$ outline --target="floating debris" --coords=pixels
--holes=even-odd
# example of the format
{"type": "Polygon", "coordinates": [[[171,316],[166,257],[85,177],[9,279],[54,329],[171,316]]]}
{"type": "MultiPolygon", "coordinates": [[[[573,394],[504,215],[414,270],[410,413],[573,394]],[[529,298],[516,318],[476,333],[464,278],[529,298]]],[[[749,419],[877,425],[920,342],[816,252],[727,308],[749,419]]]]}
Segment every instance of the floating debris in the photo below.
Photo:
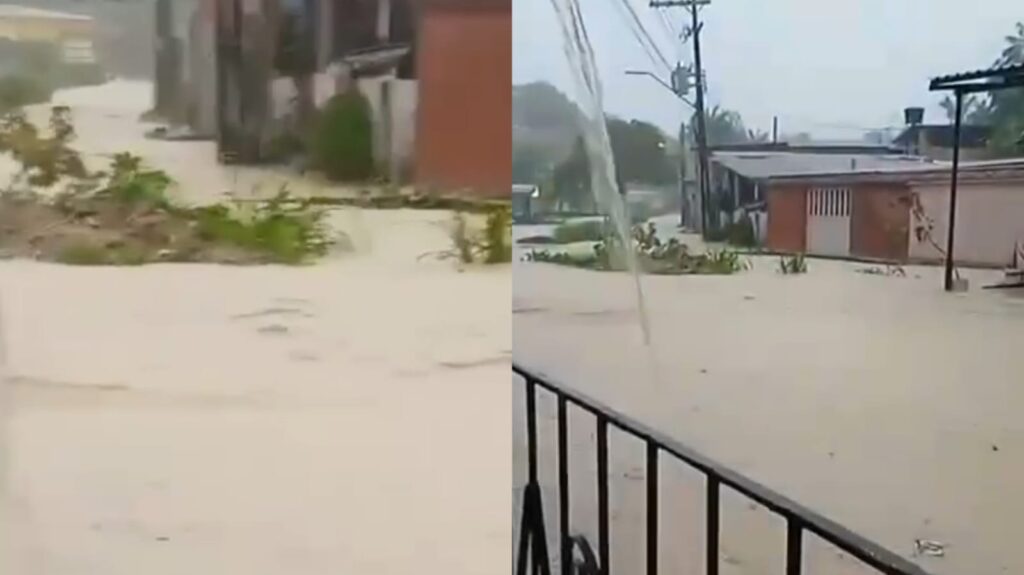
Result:
{"type": "Polygon", "coordinates": [[[915,555],[933,557],[945,557],[945,544],[933,540],[919,539],[915,539],[915,555]]]}

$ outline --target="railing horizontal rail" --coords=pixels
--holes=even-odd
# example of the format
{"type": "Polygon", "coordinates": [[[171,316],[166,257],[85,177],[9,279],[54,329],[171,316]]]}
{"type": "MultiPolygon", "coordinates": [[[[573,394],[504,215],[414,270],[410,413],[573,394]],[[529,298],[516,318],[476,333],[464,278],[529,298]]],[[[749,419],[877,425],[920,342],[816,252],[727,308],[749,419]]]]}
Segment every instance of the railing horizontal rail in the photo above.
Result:
{"type": "MultiPolygon", "coordinates": [[[[709,482],[709,493],[715,500],[715,510],[709,509],[708,526],[716,531],[708,537],[708,552],[717,551],[717,529],[719,523],[717,505],[719,485],[724,485],[775,512],[786,520],[788,536],[788,551],[797,555],[787,558],[787,573],[800,573],[801,533],[806,530],[853,556],[872,568],[889,575],[929,575],[923,568],[804,506],[682,444],[677,440],[642,423],[601,402],[514,362],[512,371],[527,382],[529,408],[535,408],[535,401],[532,397],[534,386],[539,386],[563,400],[595,415],[598,426],[599,475],[602,460],[606,464],[608,454],[602,454],[601,438],[605,436],[602,428],[609,424],[648,443],[648,459],[655,462],[649,469],[656,469],[656,450],[669,453],[706,475],[709,482]]],[[[602,572],[607,575],[607,548],[601,550],[602,572]]],[[[599,488],[607,489],[604,478],[598,477],[599,488]]],[[[607,547],[608,542],[604,533],[599,544],[607,547]]],[[[656,504],[656,495],[649,493],[648,499],[656,504]]],[[[564,416],[564,410],[560,410],[560,418],[564,416]]],[[[606,497],[599,497],[599,505],[606,497]]]]}

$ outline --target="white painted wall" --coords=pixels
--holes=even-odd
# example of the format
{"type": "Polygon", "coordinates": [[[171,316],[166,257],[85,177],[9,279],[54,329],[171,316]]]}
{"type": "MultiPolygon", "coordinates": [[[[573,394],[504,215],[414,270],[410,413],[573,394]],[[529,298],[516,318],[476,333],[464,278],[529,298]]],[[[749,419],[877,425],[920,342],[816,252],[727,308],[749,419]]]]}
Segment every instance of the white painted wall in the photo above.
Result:
{"type": "Polygon", "coordinates": [[[416,112],[418,97],[418,87],[415,80],[400,80],[391,75],[369,78],[362,78],[357,81],[357,87],[370,103],[373,117],[374,135],[374,157],[377,164],[387,171],[390,177],[397,181],[402,175],[407,174],[413,160],[415,145],[416,112]]]}
{"type": "MultiPolygon", "coordinates": [[[[954,258],[958,263],[1002,266],[1011,264],[1015,242],[1024,241],[1024,181],[995,183],[981,182],[961,182],[959,186],[957,216],[954,245],[954,258]]],[[[949,183],[912,186],[912,191],[916,193],[925,215],[933,224],[932,237],[944,250],[946,246],[949,190],[949,183]]],[[[909,255],[912,259],[927,260],[941,260],[944,256],[928,242],[919,241],[914,231],[918,224],[912,217],[909,244],[909,255]]]]}
{"type": "Polygon", "coordinates": [[[396,79],[391,82],[391,120],[390,155],[391,174],[394,181],[398,181],[402,177],[411,177],[415,154],[417,108],[418,104],[418,83],[414,80],[406,80],[396,79]]]}

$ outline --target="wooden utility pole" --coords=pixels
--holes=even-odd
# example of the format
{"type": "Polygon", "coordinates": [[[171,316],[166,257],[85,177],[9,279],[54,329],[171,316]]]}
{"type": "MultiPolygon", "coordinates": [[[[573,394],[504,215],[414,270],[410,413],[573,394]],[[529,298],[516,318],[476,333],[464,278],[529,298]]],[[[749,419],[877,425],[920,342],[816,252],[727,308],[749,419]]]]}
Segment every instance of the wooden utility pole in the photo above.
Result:
{"type": "Polygon", "coordinates": [[[699,17],[699,7],[709,5],[712,0],[652,0],[649,5],[653,8],[682,7],[689,7],[691,22],[689,29],[693,40],[693,51],[694,65],[693,76],[696,93],[694,106],[697,117],[696,122],[696,142],[698,149],[699,182],[701,201],[701,233],[706,239],[709,225],[709,210],[710,188],[709,155],[704,97],[705,91],[700,40],[702,24],[699,17]]]}

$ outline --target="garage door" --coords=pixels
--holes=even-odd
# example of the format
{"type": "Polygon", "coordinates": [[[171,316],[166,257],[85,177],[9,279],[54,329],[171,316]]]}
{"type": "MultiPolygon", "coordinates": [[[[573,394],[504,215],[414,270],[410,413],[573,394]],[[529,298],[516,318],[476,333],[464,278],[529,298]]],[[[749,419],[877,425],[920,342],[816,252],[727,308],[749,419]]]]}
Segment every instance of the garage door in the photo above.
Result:
{"type": "Polygon", "coordinates": [[[807,229],[807,252],[810,254],[828,256],[848,256],[850,252],[850,226],[852,202],[850,188],[810,188],[808,192],[807,204],[808,208],[807,229]]]}

